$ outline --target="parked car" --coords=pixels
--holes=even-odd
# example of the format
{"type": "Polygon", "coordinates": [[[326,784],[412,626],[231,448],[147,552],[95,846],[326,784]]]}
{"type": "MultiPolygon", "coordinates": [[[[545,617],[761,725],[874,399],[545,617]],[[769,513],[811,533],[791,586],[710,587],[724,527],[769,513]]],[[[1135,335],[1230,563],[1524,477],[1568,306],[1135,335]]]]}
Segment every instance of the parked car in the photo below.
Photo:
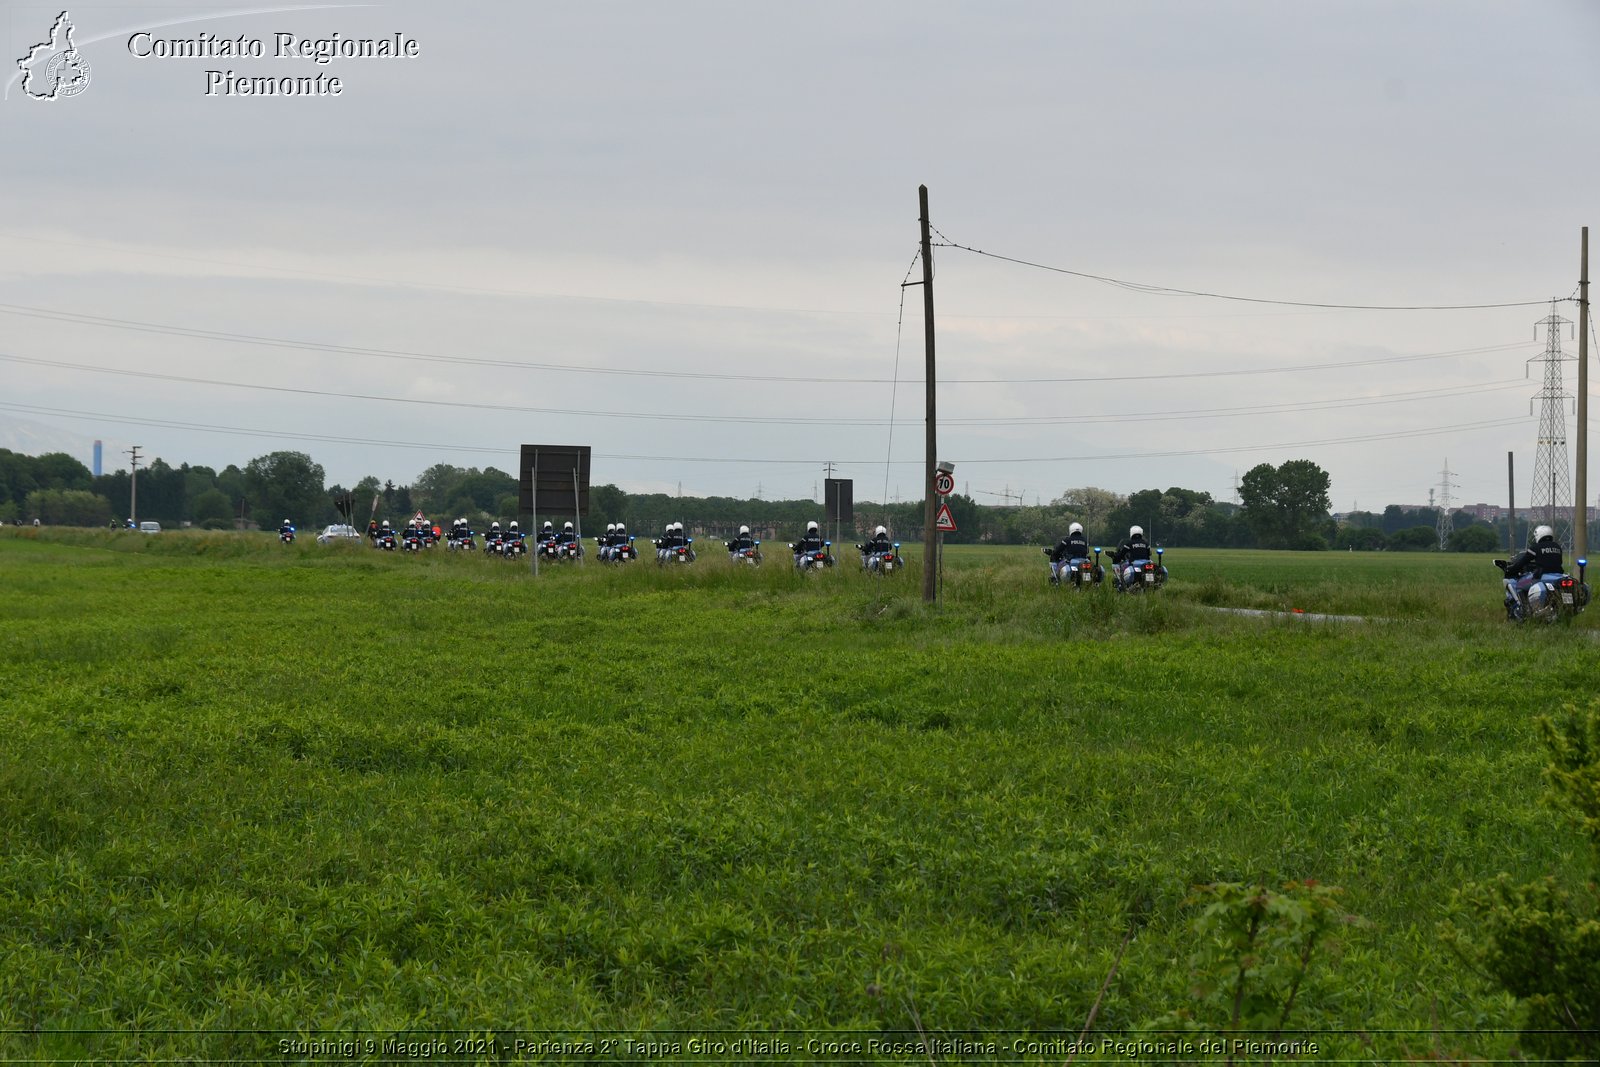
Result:
{"type": "Polygon", "coordinates": [[[362,536],[353,526],[345,524],[334,524],[326,527],[316,538],[317,544],[328,544],[343,540],[360,540],[362,536]]]}
{"type": "Polygon", "coordinates": [[[163,531],[159,522],[151,521],[143,521],[138,524],[140,532],[148,534],[158,534],[163,531]]]}

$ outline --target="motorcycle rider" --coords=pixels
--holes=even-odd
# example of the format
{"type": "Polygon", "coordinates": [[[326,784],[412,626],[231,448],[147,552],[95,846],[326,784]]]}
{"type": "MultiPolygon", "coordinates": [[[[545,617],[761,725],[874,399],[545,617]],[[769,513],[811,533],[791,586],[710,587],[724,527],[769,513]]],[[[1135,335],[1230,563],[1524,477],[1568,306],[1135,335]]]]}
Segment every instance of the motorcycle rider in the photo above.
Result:
{"type": "Polygon", "coordinates": [[[745,525],[741,525],[736,536],[725,544],[731,556],[735,556],[744,551],[755,548],[755,541],[749,527],[745,525]]]}
{"type": "Polygon", "coordinates": [[[656,541],[657,552],[659,561],[668,561],[677,548],[684,546],[687,542],[682,532],[682,523],[667,523],[662,537],[656,541]]]}
{"type": "Polygon", "coordinates": [[[1052,548],[1044,549],[1045,555],[1050,559],[1051,584],[1059,584],[1063,564],[1071,569],[1089,558],[1089,546],[1080,523],[1074,522],[1069,525],[1068,533],[1052,548]]]}
{"type": "Polygon", "coordinates": [[[554,541],[561,556],[575,558],[581,554],[581,548],[572,521],[566,521],[559,533],[554,534],[554,541]]]}
{"type": "Polygon", "coordinates": [[[1504,574],[1506,578],[1514,580],[1516,602],[1507,601],[1508,614],[1519,615],[1527,608],[1530,588],[1542,578],[1558,578],[1565,574],[1562,548],[1549,525],[1540,525],[1535,528],[1530,545],[1505,565],[1504,574]]]}
{"type": "Polygon", "coordinates": [[[626,554],[630,547],[631,539],[626,530],[625,523],[617,522],[613,536],[612,558],[619,560],[626,558],[626,554]]]}
{"type": "Polygon", "coordinates": [[[295,527],[288,518],[285,518],[279,529],[281,539],[292,539],[295,532],[295,527]]]}
{"type": "Polygon", "coordinates": [[[818,523],[813,520],[808,522],[804,535],[791,546],[794,554],[796,565],[800,565],[803,558],[807,553],[813,553],[822,551],[824,547],[823,540],[818,523]]]}
{"type": "Polygon", "coordinates": [[[1125,587],[1132,579],[1142,564],[1151,559],[1151,550],[1145,539],[1142,527],[1134,525],[1129,528],[1128,538],[1119,545],[1112,555],[1113,564],[1119,587],[1125,587]]]}
{"type": "Polygon", "coordinates": [[[875,528],[873,535],[866,543],[857,546],[863,557],[863,565],[870,570],[874,570],[878,568],[882,556],[893,551],[893,547],[887,533],[886,527],[880,525],[875,528]]]}
{"type": "Polygon", "coordinates": [[[502,538],[502,551],[509,548],[515,551],[525,548],[524,541],[524,535],[516,520],[511,520],[502,538]]]}

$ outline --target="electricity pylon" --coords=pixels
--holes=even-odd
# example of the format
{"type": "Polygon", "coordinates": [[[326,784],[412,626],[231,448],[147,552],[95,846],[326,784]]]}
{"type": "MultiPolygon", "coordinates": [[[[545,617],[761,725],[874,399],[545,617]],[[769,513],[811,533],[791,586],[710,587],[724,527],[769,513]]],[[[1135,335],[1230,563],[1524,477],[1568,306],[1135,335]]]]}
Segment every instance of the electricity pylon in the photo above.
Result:
{"type": "Polygon", "coordinates": [[[1539,323],[1546,331],[1546,346],[1543,354],[1529,359],[1528,364],[1538,360],[1544,363],[1543,388],[1533,399],[1540,402],[1540,421],[1530,497],[1530,521],[1550,526],[1559,542],[1570,551],[1572,544],[1572,510],[1570,503],[1572,494],[1567,446],[1566,414],[1568,401],[1574,399],[1564,391],[1562,363],[1572,360],[1561,353],[1561,327],[1571,325],[1570,321],[1557,316],[1553,300],[1550,315],[1539,323]]]}
{"type": "Polygon", "coordinates": [[[1441,476],[1438,513],[1436,530],[1440,549],[1445,550],[1450,535],[1453,531],[1453,523],[1451,519],[1451,489],[1457,485],[1452,481],[1447,458],[1441,476]]]}

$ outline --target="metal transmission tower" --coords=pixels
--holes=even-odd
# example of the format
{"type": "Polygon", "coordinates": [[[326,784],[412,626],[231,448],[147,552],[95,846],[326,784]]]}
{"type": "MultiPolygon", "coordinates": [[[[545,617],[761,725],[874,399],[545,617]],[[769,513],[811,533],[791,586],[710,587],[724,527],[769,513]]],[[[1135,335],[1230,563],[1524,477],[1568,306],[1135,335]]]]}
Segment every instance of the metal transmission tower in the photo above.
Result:
{"type": "Polygon", "coordinates": [[[1550,525],[1560,543],[1570,551],[1572,544],[1572,492],[1567,446],[1566,416],[1567,402],[1573,398],[1564,391],[1562,363],[1572,359],[1562,354],[1560,330],[1572,322],[1557,316],[1553,300],[1551,314],[1537,324],[1546,330],[1546,346],[1543,355],[1528,359],[1528,364],[1540,359],[1545,364],[1542,390],[1532,399],[1540,401],[1540,421],[1530,497],[1529,522],[1550,525]]]}
{"type": "Polygon", "coordinates": [[[1451,489],[1458,484],[1452,481],[1447,459],[1446,458],[1439,488],[1439,506],[1436,529],[1440,550],[1445,549],[1450,535],[1453,531],[1453,524],[1451,518],[1451,489]]]}

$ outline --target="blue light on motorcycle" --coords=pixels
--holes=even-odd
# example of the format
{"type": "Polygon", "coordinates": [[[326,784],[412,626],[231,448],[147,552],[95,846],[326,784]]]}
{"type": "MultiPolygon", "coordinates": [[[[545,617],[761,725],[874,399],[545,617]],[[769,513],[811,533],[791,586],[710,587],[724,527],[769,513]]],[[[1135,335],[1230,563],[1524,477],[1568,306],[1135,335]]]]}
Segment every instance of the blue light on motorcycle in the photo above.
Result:
{"type": "Polygon", "coordinates": [[[1580,558],[1576,561],[1580,567],[1584,567],[1588,564],[1586,558],[1580,558]]]}
{"type": "Polygon", "coordinates": [[[1158,556],[1162,555],[1164,552],[1164,548],[1156,547],[1156,552],[1158,556]]]}
{"type": "Polygon", "coordinates": [[[893,542],[893,549],[898,550],[902,545],[898,542],[893,542]]]}

